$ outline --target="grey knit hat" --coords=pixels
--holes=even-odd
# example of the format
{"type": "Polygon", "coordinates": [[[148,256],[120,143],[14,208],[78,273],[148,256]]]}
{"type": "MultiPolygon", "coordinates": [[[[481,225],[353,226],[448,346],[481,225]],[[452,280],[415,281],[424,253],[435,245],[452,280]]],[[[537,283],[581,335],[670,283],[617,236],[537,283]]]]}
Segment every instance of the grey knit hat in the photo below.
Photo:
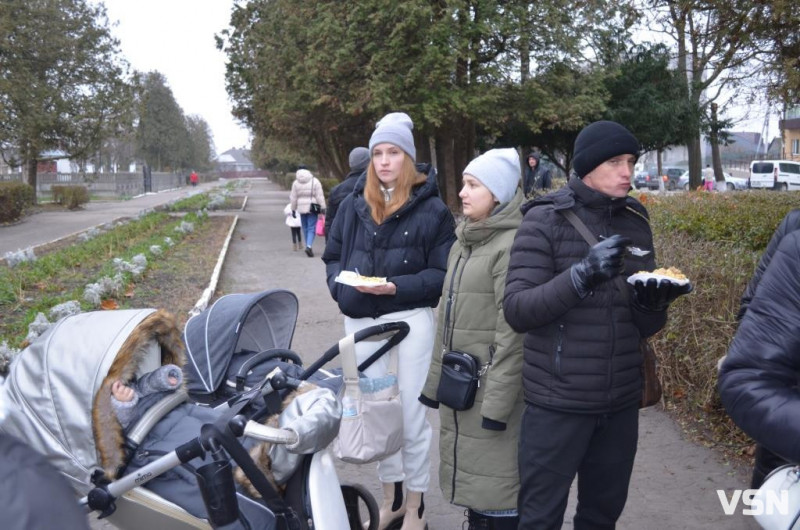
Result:
{"type": "Polygon", "coordinates": [[[356,147],[349,153],[349,166],[351,171],[363,171],[369,163],[370,159],[370,150],[364,147],[356,147]]]}
{"type": "Polygon", "coordinates": [[[386,115],[376,124],[376,128],[371,137],[369,143],[369,151],[371,157],[374,146],[383,143],[390,143],[399,147],[410,156],[412,160],[416,161],[416,151],[412,134],[413,124],[412,120],[406,113],[400,112],[394,112],[386,115]]]}
{"type": "Polygon", "coordinates": [[[487,188],[491,191],[501,204],[509,202],[514,196],[520,180],[521,172],[519,155],[514,148],[502,148],[490,150],[480,155],[471,161],[462,173],[474,176],[487,188]]]}

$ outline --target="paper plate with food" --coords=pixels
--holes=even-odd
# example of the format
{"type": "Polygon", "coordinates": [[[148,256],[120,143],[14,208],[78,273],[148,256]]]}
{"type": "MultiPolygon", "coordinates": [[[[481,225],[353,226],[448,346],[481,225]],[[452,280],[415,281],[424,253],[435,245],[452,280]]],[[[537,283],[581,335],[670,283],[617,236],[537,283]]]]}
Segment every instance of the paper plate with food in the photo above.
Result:
{"type": "Polygon", "coordinates": [[[368,287],[373,286],[385,285],[387,281],[386,277],[365,276],[353,271],[341,271],[335,279],[336,282],[355,287],[362,286],[368,287]]]}
{"type": "Polygon", "coordinates": [[[627,282],[633,285],[637,281],[641,281],[645,283],[650,279],[655,279],[660,282],[663,281],[668,281],[680,285],[685,285],[690,283],[690,279],[678,269],[674,267],[670,267],[666,268],[658,268],[651,272],[645,271],[638,272],[628,277],[627,282]]]}

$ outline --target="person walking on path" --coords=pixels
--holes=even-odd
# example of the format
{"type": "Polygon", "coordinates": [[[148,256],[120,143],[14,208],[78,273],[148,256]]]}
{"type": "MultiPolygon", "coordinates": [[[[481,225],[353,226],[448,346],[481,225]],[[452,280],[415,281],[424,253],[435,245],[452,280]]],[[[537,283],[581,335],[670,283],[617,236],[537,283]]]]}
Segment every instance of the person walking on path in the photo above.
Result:
{"type": "Polygon", "coordinates": [[[324,233],[326,238],[329,233],[340,204],[347,195],[351,194],[359,177],[365,172],[370,160],[369,150],[365,147],[356,147],[349,153],[349,165],[350,171],[342,182],[332,188],[329,194],[327,211],[326,212],[324,233]]]}
{"type": "Polygon", "coordinates": [[[447,302],[439,304],[438,326],[430,370],[420,398],[421,403],[439,410],[441,428],[439,449],[440,457],[439,482],[444,498],[457,505],[467,507],[468,529],[516,530],[518,524],[517,503],[519,480],[516,456],[523,403],[522,394],[522,336],[510,328],[503,315],[502,307],[510,248],[522,218],[520,207],[524,198],[519,184],[521,172],[519,156],[514,148],[490,150],[471,161],[463,171],[463,186],[460,192],[465,219],[456,228],[457,240],[450,251],[442,298],[447,302]],[[484,367],[472,409],[457,411],[437,402],[437,391],[441,383],[441,354],[448,350],[462,351],[476,357],[484,367]]]}
{"type": "Polygon", "coordinates": [[[301,250],[303,248],[301,230],[301,220],[296,211],[292,209],[291,203],[288,203],[284,209],[285,223],[290,229],[292,240],[292,247],[293,251],[301,250]]]}
{"type": "Polygon", "coordinates": [[[552,177],[549,169],[541,167],[540,161],[541,155],[536,152],[530,152],[526,158],[525,171],[523,179],[523,189],[526,197],[532,197],[535,191],[548,191],[552,186],[552,177]]]}
{"type": "Polygon", "coordinates": [[[640,339],[652,335],[665,325],[667,308],[674,299],[692,289],[668,282],[637,282],[631,295],[624,278],[638,271],[652,271],[656,266],[647,210],[628,193],[634,165],[641,147],[638,141],[626,128],[614,122],[600,120],[585,127],[576,138],[573,163],[576,175],[566,187],[523,205],[524,218],[512,246],[503,308],[510,327],[524,334],[523,384],[526,404],[520,434],[519,465],[521,486],[519,500],[520,528],[561,529],[572,479],[578,475],[578,505],[573,525],[577,529],[613,529],[624,508],[637,448],[639,407],[642,389],[640,339]],[[590,245],[581,233],[583,229],[601,242],[590,245]],[[625,256],[632,244],[647,252],[625,256]]]}
{"type": "Polygon", "coordinates": [[[317,218],[318,214],[325,210],[324,190],[319,180],[307,169],[298,169],[291,188],[290,195],[290,202],[292,211],[299,213],[305,241],[305,252],[308,257],[314,257],[312,247],[315,235],[317,218]]]}
{"type": "MultiPolygon", "coordinates": [[[[454,218],[439,196],[435,171],[430,164],[415,164],[416,154],[412,133],[413,121],[404,113],[390,113],[379,122],[369,141],[371,160],[366,173],[360,177],[353,191],[341,204],[323,255],[330,292],[345,317],[345,333],[350,334],[366,327],[386,322],[405,321],[410,325],[411,332],[397,347],[399,385],[403,409],[404,442],[402,450],[377,464],[384,497],[380,510],[379,528],[383,529],[399,518],[403,518],[403,530],[422,530],[425,526],[423,495],[429,486],[431,428],[425,416],[425,408],[418,400],[430,363],[434,338],[434,317],[432,308],[438,304],[447,265],[447,256],[454,239],[454,218]],[[350,287],[336,282],[335,278],[343,270],[358,271],[361,275],[386,277],[386,284],[366,287],[350,287]],[[408,491],[407,499],[403,499],[403,481],[408,491]]],[[[384,356],[365,371],[370,378],[386,374],[389,356],[384,356]]],[[[362,361],[374,350],[368,345],[356,344],[357,362],[362,361]]]]}
{"type": "Polygon", "coordinates": [[[704,185],[704,190],[709,192],[714,190],[715,180],[714,170],[708,163],[706,167],[703,171],[704,185]]]}
{"type": "Polygon", "coordinates": [[[193,187],[196,187],[199,181],[199,178],[197,173],[193,170],[190,175],[190,182],[193,187]]]}

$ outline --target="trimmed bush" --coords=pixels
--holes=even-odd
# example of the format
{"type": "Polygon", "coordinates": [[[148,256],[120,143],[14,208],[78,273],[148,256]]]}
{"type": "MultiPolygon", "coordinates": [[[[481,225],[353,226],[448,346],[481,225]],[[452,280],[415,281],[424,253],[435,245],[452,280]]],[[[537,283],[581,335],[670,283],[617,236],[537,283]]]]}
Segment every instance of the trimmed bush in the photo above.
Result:
{"type": "Polygon", "coordinates": [[[0,182],[0,222],[10,222],[19,219],[24,209],[34,204],[35,197],[33,188],[26,183],[12,181],[14,182],[0,182]]]}
{"type": "Polygon", "coordinates": [[[51,187],[53,202],[61,205],[71,210],[77,209],[89,202],[90,198],[88,190],[85,186],[72,185],[68,186],[55,185],[51,187]]]}
{"type": "Polygon", "coordinates": [[[779,223],[789,210],[800,206],[800,195],[793,192],[691,193],[663,196],[642,193],[641,198],[650,214],[658,266],[676,266],[690,278],[694,286],[694,292],[678,300],[671,306],[666,326],[654,339],[667,408],[693,420],[692,430],[705,444],[733,448],[735,452],[742,453],[752,441],[732,423],[722,406],[717,393],[717,362],[726,353],[737,327],[736,317],[743,292],[765,247],[779,223]]]}

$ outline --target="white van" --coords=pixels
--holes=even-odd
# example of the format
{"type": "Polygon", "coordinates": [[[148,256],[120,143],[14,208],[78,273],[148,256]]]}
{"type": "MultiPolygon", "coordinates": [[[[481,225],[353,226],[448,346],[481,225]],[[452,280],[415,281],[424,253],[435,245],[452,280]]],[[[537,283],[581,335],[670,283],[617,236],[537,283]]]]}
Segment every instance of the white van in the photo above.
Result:
{"type": "Polygon", "coordinates": [[[751,162],[749,183],[751,188],[756,189],[774,189],[779,190],[800,189],[800,162],[795,162],[784,160],[764,160],[751,162]]]}

